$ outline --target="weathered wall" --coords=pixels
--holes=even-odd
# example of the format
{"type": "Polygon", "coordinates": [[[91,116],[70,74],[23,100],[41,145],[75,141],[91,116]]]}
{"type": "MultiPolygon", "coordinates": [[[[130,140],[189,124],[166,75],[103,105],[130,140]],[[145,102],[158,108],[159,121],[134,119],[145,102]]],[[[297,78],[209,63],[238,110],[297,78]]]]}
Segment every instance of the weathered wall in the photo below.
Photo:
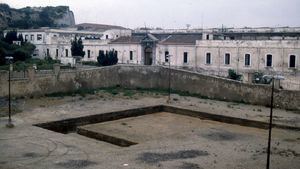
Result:
{"type": "MultiPolygon", "coordinates": [[[[87,70],[61,71],[58,73],[47,74],[42,76],[36,73],[34,79],[29,72],[29,78],[21,80],[13,80],[12,85],[12,92],[14,96],[33,95],[40,95],[58,92],[67,92],[82,88],[93,88],[110,87],[118,85],[129,88],[168,88],[168,81],[169,69],[164,67],[156,66],[115,66],[91,69],[87,70]]],[[[212,99],[216,99],[262,105],[269,105],[271,91],[270,86],[247,84],[226,79],[203,75],[187,71],[172,69],[171,72],[171,85],[173,90],[183,91],[201,95],[212,99]]],[[[291,109],[300,109],[300,91],[275,90],[275,105],[282,108],[291,109]]],[[[0,97],[7,96],[7,74],[0,71],[0,97]]]]}

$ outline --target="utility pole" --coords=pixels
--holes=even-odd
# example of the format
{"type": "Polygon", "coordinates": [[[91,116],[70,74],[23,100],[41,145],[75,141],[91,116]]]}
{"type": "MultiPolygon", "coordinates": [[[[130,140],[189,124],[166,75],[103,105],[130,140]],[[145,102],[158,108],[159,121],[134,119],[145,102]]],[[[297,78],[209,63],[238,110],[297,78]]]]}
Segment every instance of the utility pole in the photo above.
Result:
{"type": "Polygon", "coordinates": [[[167,55],[166,57],[168,58],[169,65],[169,69],[168,74],[169,72],[168,79],[168,98],[167,103],[170,103],[171,101],[171,59],[170,61],[171,55],[167,55]]]}
{"type": "Polygon", "coordinates": [[[8,109],[9,107],[9,113],[8,111],[9,115],[8,122],[6,126],[6,127],[11,128],[15,127],[14,126],[12,122],[11,115],[11,79],[12,63],[13,57],[9,56],[4,58],[8,59],[7,60],[9,64],[9,70],[8,85],[8,98],[9,104],[8,109]]]}

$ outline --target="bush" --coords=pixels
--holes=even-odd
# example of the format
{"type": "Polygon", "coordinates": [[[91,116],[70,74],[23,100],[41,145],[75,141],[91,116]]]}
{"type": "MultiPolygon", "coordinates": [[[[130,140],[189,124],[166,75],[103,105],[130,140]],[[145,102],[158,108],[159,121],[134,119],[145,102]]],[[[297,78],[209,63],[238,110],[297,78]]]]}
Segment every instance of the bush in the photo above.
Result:
{"type": "Polygon", "coordinates": [[[97,56],[97,60],[99,64],[99,65],[104,66],[108,66],[117,64],[118,62],[117,52],[114,50],[109,51],[108,53],[104,54],[104,52],[100,52],[98,58],[97,56]]]}
{"type": "Polygon", "coordinates": [[[262,77],[265,75],[261,72],[255,72],[253,75],[253,81],[251,82],[258,84],[269,84],[273,81],[272,80],[271,78],[266,78],[262,77]]]}
{"type": "Polygon", "coordinates": [[[242,79],[242,75],[236,73],[236,71],[232,69],[229,69],[228,72],[228,78],[233,79],[231,80],[236,80],[241,81],[242,79]]]}

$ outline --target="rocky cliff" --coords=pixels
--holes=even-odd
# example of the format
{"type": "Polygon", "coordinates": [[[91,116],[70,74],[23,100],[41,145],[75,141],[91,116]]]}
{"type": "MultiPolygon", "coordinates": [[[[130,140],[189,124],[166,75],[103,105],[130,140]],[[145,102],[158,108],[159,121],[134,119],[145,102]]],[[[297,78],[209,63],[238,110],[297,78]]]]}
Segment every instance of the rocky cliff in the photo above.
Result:
{"type": "Polygon", "coordinates": [[[15,9],[10,7],[6,4],[0,4],[0,27],[1,29],[10,28],[19,28],[26,29],[30,28],[49,27],[62,27],[73,26],[75,25],[75,21],[73,12],[71,11],[70,10],[68,6],[46,7],[28,7],[19,9],[15,9]]]}

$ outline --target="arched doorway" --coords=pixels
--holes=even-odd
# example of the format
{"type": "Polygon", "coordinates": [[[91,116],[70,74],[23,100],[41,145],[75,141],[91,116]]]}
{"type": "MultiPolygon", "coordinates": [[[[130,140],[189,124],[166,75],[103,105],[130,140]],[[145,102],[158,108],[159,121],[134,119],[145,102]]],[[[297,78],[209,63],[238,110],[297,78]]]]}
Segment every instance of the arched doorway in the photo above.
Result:
{"type": "Polygon", "coordinates": [[[152,65],[153,56],[151,55],[153,55],[153,51],[151,47],[147,47],[146,49],[145,47],[144,60],[144,64],[147,65],[152,65]]]}

